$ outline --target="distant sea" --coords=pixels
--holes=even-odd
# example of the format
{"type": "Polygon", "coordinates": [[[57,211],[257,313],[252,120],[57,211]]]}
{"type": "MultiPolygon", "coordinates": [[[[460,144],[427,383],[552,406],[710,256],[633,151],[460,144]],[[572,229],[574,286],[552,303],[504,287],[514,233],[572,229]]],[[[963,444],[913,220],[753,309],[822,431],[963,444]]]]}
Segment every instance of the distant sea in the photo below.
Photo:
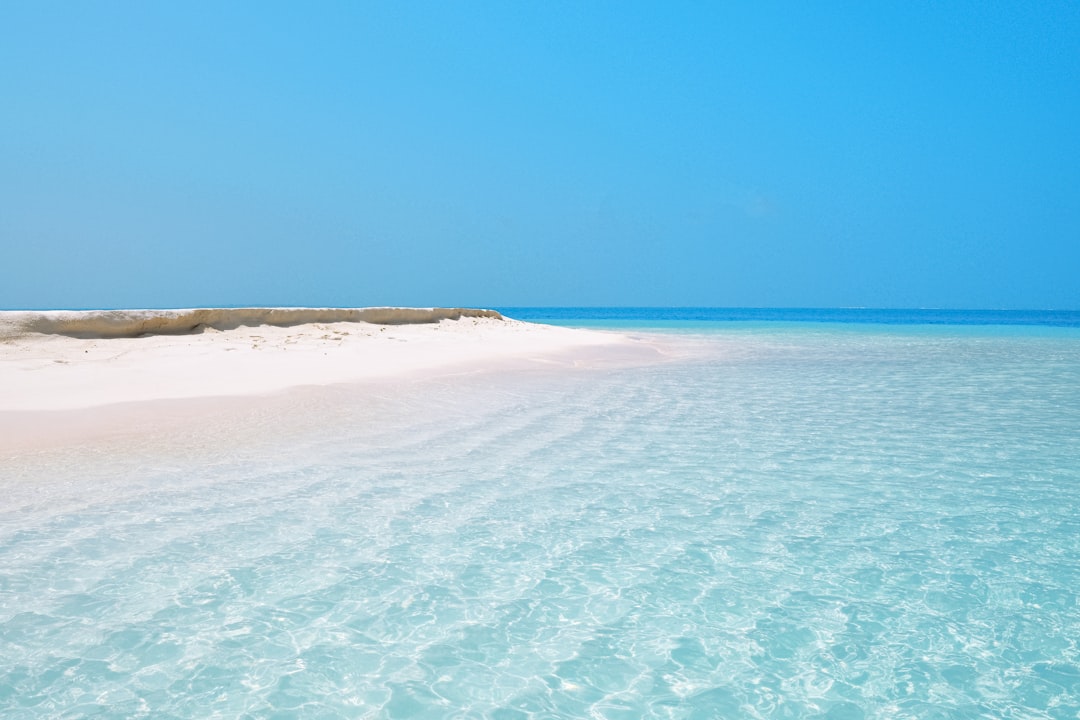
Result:
{"type": "Polygon", "coordinates": [[[629,310],[504,308],[511,318],[622,330],[658,344],[665,359],[645,366],[494,372],[392,384],[297,404],[295,413],[250,417],[243,426],[122,448],[90,447],[0,463],[0,718],[208,718],[1077,718],[1080,714],[1080,313],[838,310],[629,310]]]}
{"type": "Polygon", "coordinates": [[[942,309],[788,308],[702,308],[686,307],[668,308],[646,307],[508,307],[498,309],[508,316],[521,320],[578,326],[671,328],[704,327],[725,323],[811,323],[887,325],[1012,326],[1080,327],[1080,310],[964,310],[942,309]]]}

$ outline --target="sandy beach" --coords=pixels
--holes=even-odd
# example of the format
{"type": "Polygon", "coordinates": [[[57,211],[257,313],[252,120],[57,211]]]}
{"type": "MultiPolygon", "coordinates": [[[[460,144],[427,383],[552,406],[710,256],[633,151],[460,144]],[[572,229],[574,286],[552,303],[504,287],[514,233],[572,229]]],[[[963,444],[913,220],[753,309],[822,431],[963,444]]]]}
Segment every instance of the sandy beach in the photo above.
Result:
{"type": "Polygon", "coordinates": [[[515,367],[578,366],[657,357],[657,349],[616,333],[561,328],[509,320],[492,311],[438,308],[294,309],[249,308],[224,310],[0,312],[0,452],[10,453],[213,414],[218,408],[237,407],[240,398],[264,398],[302,387],[411,379],[515,367]]]}

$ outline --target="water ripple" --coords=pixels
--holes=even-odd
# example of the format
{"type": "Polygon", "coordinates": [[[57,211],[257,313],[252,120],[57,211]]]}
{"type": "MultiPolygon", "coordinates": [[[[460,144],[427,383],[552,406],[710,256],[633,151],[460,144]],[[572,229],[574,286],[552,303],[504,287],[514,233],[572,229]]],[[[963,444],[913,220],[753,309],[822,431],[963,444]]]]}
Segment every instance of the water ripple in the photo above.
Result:
{"type": "Polygon", "coordinates": [[[600,717],[1077,717],[1080,705],[1080,352],[1073,338],[816,332],[690,338],[683,362],[614,372],[497,376],[418,383],[335,405],[315,434],[296,418],[261,418],[259,430],[287,440],[249,452],[242,447],[202,456],[60,454],[2,467],[10,503],[0,514],[0,711],[5,718],[80,717],[600,717]]]}

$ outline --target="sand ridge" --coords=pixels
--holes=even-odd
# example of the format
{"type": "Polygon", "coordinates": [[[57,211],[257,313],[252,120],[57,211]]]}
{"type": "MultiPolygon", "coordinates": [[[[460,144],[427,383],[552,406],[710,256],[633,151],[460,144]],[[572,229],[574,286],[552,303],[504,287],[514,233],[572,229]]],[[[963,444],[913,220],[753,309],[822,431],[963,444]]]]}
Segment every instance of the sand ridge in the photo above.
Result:
{"type": "Polygon", "coordinates": [[[230,330],[245,326],[267,326],[286,327],[315,323],[359,322],[390,325],[433,323],[464,318],[483,318],[502,319],[501,314],[493,310],[465,308],[411,308],[389,307],[354,308],[265,308],[249,307],[148,310],[102,310],[12,311],[0,312],[0,340],[17,338],[32,334],[56,334],[82,338],[115,338],[148,335],[197,333],[207,329],[230,330]]]}

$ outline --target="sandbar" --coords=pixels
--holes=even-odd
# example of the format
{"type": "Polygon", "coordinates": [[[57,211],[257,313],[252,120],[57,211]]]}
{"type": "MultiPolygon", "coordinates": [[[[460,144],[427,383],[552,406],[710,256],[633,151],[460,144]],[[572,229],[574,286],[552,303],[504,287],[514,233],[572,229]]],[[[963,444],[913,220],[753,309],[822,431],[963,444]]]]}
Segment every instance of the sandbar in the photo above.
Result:
{"type": "Polygon", "coordinates": [[[171,422],[190,421],[251,398],[267,397],[301,387],[379,382],[530,367],[567,368],[655,360],[661,352],[653,345],[620,333],[554,327],[508,319],[494,311],[459,308],[212,308],[181,310],[47,311],[0,311],[0,454],[13,454],[171,422]]]}

